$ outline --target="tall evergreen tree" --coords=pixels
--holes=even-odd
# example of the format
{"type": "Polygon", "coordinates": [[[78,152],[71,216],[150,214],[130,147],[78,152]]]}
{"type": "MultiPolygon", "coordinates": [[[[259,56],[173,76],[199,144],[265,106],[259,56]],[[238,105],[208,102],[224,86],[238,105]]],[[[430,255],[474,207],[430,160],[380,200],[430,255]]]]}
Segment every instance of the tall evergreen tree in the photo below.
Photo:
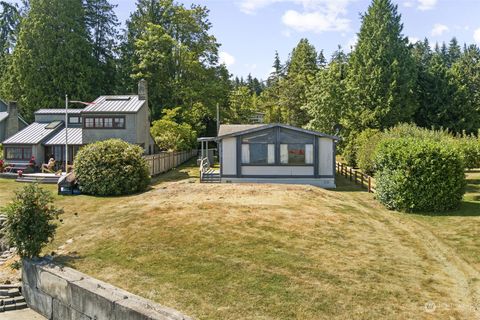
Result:
{"type": "Polygon", "coordinates": [[[118,33],[117,28],[119,25],[118,19],[114,11],[115,6],[110,4],[108,0],[84,0],[86,19],[86,23],[88,28],[90,41],[93,49],[93,55],[96,64],[95,69],[95,73],[92,78],[93,82],[93,86],[96,90],[96,95],[107,94],[111,94],[115,91],[117,78],[116,71],[116,60],[115,53],[118,37],[118,33]]]}
{"type": "Polygon", "coordinates": [[[281,82],[279,101],[282,112],[282,122],[296,126],[302,127],[308,123],[309,119],[306,111],[303,107],[306,103],[306,93],[307,89],[311,84],[318,69],[317,62],[317,53],[315,47],[309,43],[308,39],[301,39],[299,43],[293,50],[291,54],[286,68],[287,72],[284,81],[281,82]]]}
{"type": "Polygon", "coordinates": [[[469,45],[461,56],[453,65],[450,71],[454,83],[457,87],[457,91],[455,97],[455,105],[454,110],[457,117],[452,120],[450,128],[458,132],[465,131],[472,133],[477,133],[480,126],[480,49],[475,45],[469,45]]]}
{"type": "Polygon", "coordinates": [[[211,25],[208,19],[208,9],[202,6],[194,5],[188,8],[171,0],[138,0],[136,10],[127,22],[127,30],[121,52],[122,85],[135,92],[135,82],[141,78],[146,78],[150,84],[150,97],[153,119],[160,118],[162,108],[182,107],[182,115],[189,114],[185,111],[191,110],[198,103],[202,103],[208,110],[208,118],[210,122],[214,120],[217,103],[228,104],[228,91],[231,85],[226,67],[218,64],[218,44],[215,38],[209,33],[211,25]]]}
{"type": "Polygon", "coordinates": [[[4,1],[0,1],[0,70],[0,74],[3,81],[6,73],[6,68],[10,57],[17,40],[21,17],[20,11],[18,5],[11,4],[4,1]]]}
{"type": "Polygon", "coordinates": [[[85,17],[84,8],[81,0],[30,0],[30,8],[21,28],[17,44],[9,66],[8,77],[3,86],[3,91],[7,98],[19,100],[23,114],[28,120],[33,120],[33,112],[40,107],[57,107],[63,105],[64,95],[68,93],[71,97],[88,100],[94,98],[91,80],[93,69],[92,47],[89,40],[85,17]]]}
{"type": "Polygon", "coordinates": [[[358,38],[358,42],[351,56],[347,81],[348,101],[351,107],[345,120],[348,130],[353,134],[367,128],[375,128],[382,129],[390,127],[398,123],[411,121],[413,115],[417,107],[414,91],[416,74],[415,66],[408,47],[408,39],[402,35],[403,26],[401,22],[401,17],[397,10],[397,6],[392,4],[391,0],[373,0],[366,13],[362,17],[362,23],[358,38]]]}
{"type": "Polygon", "coordinates": [[[345,91],[347,74],[348,58],[340,47],[333,55],[331,61],[326,68],[318,71],[314,80],[307,92],[307,103],[305,108],[311,120],[308,125],[308,128],[326,133],[335,134],[333,127],[337,124],[341,124],[343,112],[348,105],[345,96],[345,91]]]}

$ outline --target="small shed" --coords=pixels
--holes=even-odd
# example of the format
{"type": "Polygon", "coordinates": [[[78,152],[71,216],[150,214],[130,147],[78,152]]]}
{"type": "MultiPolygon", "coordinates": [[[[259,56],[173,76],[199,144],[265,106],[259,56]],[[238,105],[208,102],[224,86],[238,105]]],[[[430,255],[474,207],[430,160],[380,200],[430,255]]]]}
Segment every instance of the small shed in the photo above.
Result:
{"type": "Polygon", "coordinates": [[[258,124],[254,125],[221,125],[219,131],[217,139],[219,145],[221,182],[267,182],[311,184],[327,188],[335,188],[335,167],[336,147],[339,137],[282,124],[258,124]]]}

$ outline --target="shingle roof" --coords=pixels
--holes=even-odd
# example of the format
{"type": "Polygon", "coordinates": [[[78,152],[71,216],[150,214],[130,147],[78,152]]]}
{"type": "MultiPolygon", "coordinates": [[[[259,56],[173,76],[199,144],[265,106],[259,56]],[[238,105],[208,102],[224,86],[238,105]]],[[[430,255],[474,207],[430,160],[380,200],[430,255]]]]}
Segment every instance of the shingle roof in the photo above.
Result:
{"type": "Polygon", "coordinates": [[[16,134],[4,141],[3,144],[26,144],[28,145],[37,144],[41,142],[52,134],[58,131],[61,127],[61,126],[51,129],[46,128],[50,123],[42,123],[34,122],[16,134]]]}
{"type": "Polygon", "coordinates": [[[291,126],[283,124],[274,123],[270,124],[245,125],[221,125],[218,134],[218,138],[223,138],[229,136],[236,136],[274,127],[279,127],[291,130],[302,132],[308,134],[324,137],[339,141],[342,138],[335,136],[329,135],[319,132],[305,129],[291,126]]]}
{"type": "Polygon", "coordinates": [[[220,125],[218,136],[223,136],[232,134],[252,129],[257,128],[267,125],[263,124],[247,124],[243,125],[237,124],[223,124],[225,125],[220,125]]]}
{"type": "MultiPolygon", "coordinates": [[[[82,130],[82,128],[68,128],[68,144],[71,145],[83,145],[82,130]]],[[[46,140],[43,144],[46,145],[65,145],[65,128],[62,129],[62,130],[57,133],[46,140]]]]}
{"type": "Polygon", "coordinates": [[[101,96],[95,100],[93,104],[85,108],[82,112],[89,113],[111,113],[109,112],[135,113],[145,104],[146,100],[139,100],[139,95],[122,95],[118,96],[101,96]]]}
{"type": "MultiPolygon", "coordinates": [[[[65,114],[65,109],[40,109],[36,111],[35,114],[46,114],[44,115],[51,114],[65,114]]],[[[79,114],[85,109],[68,109],[68,113],[71,114],[79,114]]]]}
{"type": "Polygon", "coordinates": [[[8,113],[6,112],[0,112],[0,122],[1,122],[7,118],[8,118],[8,113]]]}

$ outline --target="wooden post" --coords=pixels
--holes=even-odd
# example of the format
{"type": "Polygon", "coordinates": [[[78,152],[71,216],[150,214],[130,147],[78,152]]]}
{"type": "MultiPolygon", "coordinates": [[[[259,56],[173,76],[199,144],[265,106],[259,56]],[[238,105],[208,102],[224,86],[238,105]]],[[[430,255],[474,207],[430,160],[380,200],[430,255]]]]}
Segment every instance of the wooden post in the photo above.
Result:
{"type": "Polygon", "coordinates": [[[354,183],[357,184],[357,171],[355,171],[354,176],[354,183]]]}
{"type": "Polygon", "coordinates": [[[368,192],[371,193],[371,178],[369,175],[368,180],[368,192]]]}
{"type": "Polygon", "coordinates": [[[350,181],[352,181],[352,179],[353,173],[352,168],[350,168],[350,181]]]}

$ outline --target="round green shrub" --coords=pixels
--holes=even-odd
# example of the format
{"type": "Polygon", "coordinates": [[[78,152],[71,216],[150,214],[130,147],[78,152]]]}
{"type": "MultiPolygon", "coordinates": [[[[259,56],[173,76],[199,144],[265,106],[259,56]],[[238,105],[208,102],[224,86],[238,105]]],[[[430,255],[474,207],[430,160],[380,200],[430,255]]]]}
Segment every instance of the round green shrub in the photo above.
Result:
{"type": "Polygon", "coordinates": [[[432,140],[409,138],[398,138],[382,141],[378,147],[375,159],[376,173],[376,191],[378,200],[389,209],[410,212],[439,212],[457,208],[460,204],[465,191],[466,184],[463,159],[452,145],[432,140]]]}
{"type": "Polygon", "coordinates": [[[98,142],[87,145],[80,149],[75,159],[75,174],[82,192],[88,194],[102,196],[111,196],[131,194],[144,191],[150,183],[149,169],[143,157],[143,148],[123,141],[118,139],[111,139],[104,141],[98,142]]]}

